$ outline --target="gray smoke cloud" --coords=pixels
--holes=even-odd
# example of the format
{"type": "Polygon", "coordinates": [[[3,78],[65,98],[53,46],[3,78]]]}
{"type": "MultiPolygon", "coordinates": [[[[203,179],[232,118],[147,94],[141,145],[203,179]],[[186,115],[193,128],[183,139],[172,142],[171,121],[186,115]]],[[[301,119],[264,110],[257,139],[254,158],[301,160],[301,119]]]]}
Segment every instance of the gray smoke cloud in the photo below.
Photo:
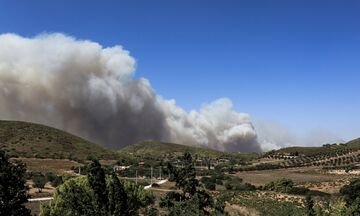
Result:
{"type": "Polygon", "coordinates": [[[235,112],[232,103],[229,99],[223,98],[204,105],[198,110],[187,112],[177,105],[175,100],[166,100],[156,94],[147,79],[134,79],[136,61],[129,53],[120,46],[104,48],[98,43],[87,40],[81,40],[59,33],[40,35],[32,38],[28,38],[13,34],[0,34],[0,118],[36,122],[59,128],[81,136],[110,147],[120,148],[126,145],[149,139],[181,143],[189,145],[201,145],[224,151],[260,151],[261,147],[257,140],[257,135],[248,114],[235,112]]]}

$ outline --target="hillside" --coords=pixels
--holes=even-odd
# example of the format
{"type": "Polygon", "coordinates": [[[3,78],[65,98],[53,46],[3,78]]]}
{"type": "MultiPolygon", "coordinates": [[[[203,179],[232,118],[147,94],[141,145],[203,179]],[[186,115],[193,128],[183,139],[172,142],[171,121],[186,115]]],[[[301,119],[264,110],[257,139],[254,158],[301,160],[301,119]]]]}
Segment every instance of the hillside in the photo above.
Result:
{"type": "Polygon", "coordinates": [[[344,144],[325,144],[321,146],[315,147],[288,147],[280,149],[276,151],[271,151],[275,153],[290,154],[299,154],[307,156],[315,155],[320,154],[329,154],[341,151],[353,151],[360,150],[360,138],[358,138],[350,141],[344,144]]]}
{"type": "Polygon", "coordinates": [[[188,151],[194,156],[205,158],[205,157],[212,158],[240,158],[244,159],[257,157],[257,154],[249,154],[229,153],[201,147],[196,147],[178,144],[171,143],[167,143],[155,141],[147,141],[127,146],[118,151],[122,154],[130,154],[135,156],[146,157],[163,157],[168,155],[177,156],[181,156],[184,152],[188,151]]]}
{"type": "Polygon", "coordinates": [[[83,160],[90,156],[94,156],[103,159],[114,159],[119,157],[116,152],[93,143],[79,137],[57,129],[38,124],[15,121],[0,121],[0,148],[7,151],[11,156],[18,157],[25,157],[48,158],[61,159],[66,158],[76,160],[83,160]]]}
{"type": "Polygon", "coordinates": [[[317,147],[289,147],[271,151],[264,154],[263,158],[271,159],[271,163],[276,165],[278,169],[279,168],[285,168],[307,166],[336,167],[352,166],[357,165],[360,161],[360,139],[356,139],[343,144],[325,144],[321,146],[317,147]]]}

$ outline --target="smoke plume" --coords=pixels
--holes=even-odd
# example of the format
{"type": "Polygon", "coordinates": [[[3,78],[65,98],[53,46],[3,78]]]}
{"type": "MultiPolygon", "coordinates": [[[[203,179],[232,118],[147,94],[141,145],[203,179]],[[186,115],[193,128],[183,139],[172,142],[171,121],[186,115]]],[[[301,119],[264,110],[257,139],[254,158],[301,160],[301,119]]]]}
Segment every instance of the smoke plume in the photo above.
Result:
{"type": "Polygon", "coordinates": [[[166,100],[157,95],[150,85],[149,81],[143,78],[137,79],[133,77],[136,65],[134,58],[120,46],[104,48],[98,43],[86,40],[80,40],[61,34],[43,34],[30,39],[14,34],[1,34],[0,39],[0,119],[6,119],[36,122],[63,129],[104,145],[117,148],[144,140],[157,140],[181,143],[189,145],[202,145],[225,151],[260,151],[260,146],[257,141],[257,135],[248,115],[234,111],[230,99],[223,98],[202,106],[199,110],[187,112],[175,104],[175,100],[166,100]]]}

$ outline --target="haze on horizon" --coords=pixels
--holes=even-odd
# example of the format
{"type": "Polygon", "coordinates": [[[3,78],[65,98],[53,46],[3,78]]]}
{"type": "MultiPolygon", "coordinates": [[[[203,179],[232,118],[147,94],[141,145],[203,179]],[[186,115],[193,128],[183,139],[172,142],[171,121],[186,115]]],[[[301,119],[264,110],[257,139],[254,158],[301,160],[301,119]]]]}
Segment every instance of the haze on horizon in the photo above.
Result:
{"type": "Polygon", "coordinates": [[[360,3],[351,0],[346,4],[338,2],[318,1],[291,2],[287,1],[181,1],[171,3],[167,1],[131,1],[98,3],[85,1],[67,2],[58,1],[50,2],[40,0],[35,3],[16,1],[3,1],[0,10],[0,118],[32,121],[49,124],[112,146],[122,146],[144,139],[156,139],[191,144],[199,144],[222,150],[235,151],[257,151],[293,145],[318,145],[349,140],[360,136],[359,114],[360,106],[359,82],[360,56],[360,3]]]}

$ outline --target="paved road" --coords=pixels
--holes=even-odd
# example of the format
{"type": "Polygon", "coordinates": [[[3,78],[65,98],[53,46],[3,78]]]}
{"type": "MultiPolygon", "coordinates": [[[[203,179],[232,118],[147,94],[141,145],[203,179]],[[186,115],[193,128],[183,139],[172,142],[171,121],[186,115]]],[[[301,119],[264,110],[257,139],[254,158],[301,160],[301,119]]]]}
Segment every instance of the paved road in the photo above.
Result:
{"type": "Polygon", "coordinates": [[[43,197],[41,198],[36,198],[28,199],[29,202],[33,202],[44,201],[48,201],[53,199],[53,197],[43,197]]]}

